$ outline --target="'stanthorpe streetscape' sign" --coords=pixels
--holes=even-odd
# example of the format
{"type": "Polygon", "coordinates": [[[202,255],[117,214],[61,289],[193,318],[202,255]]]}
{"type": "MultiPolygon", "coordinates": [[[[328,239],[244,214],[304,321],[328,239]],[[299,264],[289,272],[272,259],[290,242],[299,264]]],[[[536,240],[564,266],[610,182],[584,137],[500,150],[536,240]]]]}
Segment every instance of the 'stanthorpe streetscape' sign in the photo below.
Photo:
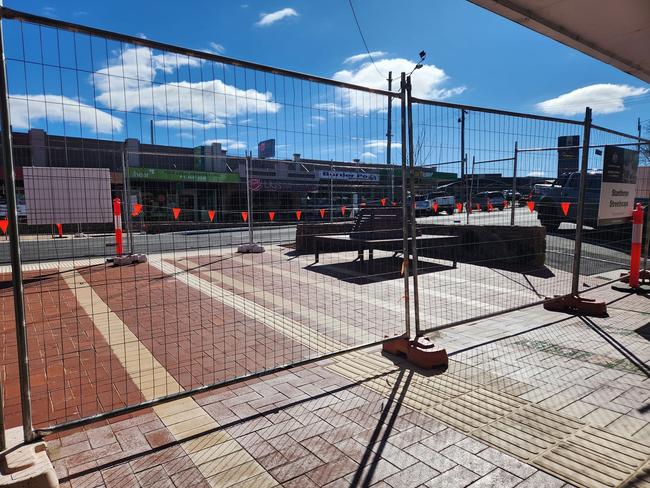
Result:
{"type": "Polygon", "coordinates": [[[329,170],[320,170],[319,173],[319,179],[327,179],[351,181],[362,182],[379,182],[379,175],[375,174],[359,172],[331,171],[329,170]]]}
{"type": "Polygon", "coordinates": [[[614,146],[605,146],[603,161],[603,171],[598,214],[598,226],[619,223],[631,217],[634,205],[639,154],[637,151],[614,146]]]}

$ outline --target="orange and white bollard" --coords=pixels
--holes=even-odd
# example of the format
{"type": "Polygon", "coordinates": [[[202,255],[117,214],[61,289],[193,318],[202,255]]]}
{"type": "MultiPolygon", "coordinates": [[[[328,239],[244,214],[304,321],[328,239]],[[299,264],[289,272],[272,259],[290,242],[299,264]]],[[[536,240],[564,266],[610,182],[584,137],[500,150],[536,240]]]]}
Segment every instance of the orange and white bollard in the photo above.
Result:
{"type": "Polygon", "coordinates": [[[113,204],[114,222],[115,232],[116,254],[119,257],[121,257],[123,252],[122,223],[121,214],[121,202],[119,198],[113,198],[113,204]]]}
{"type": "Polygon", "coordinates": [[[632,216],[633,223],[632,234],[632,239],[630,261],[630,267],[629,284],[631,288],[635,289],[639,288],[641,250],[642,244],[644,214],[644,210],[638,202],[632,216]]]}

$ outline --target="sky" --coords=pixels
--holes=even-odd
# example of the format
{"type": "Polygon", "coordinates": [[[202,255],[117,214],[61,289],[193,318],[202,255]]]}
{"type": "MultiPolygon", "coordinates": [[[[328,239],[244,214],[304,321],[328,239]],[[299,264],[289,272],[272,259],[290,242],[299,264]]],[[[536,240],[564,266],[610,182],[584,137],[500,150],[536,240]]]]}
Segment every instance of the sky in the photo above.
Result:
{"type": "MultiPolygon", "coordinates": [[[[182,4],[166,0],[155,3],[114,0],[110,2],[5,0],[6,7],[258,63],[377,88],[385,88],[387,72],[411,71],[421,50],[427,51],[424,66],[413,74],[413,89],[416,97],[578,119],[583,117],[585,104],[593,107],[596,124],[635,134],[637,119],[650,120],[650,85],[620,71],[463,0],[414,0],[398,3],[381,0],[352,0],[357,17],[374,62],[370,61],[347,0],[313,1],[192,1],[182,4]]],[[[34,45],[35,31],[6,28],[7,54],[15,60],[8,66],[14,128],[42,127],[45,122],[50,132],[62,131],[118,139],[134,134],[142,140],[150,119],[154,119],[157,141],[190,146],[216,140],[233,152],[250,147],[255,139],[277,136],[268,130],[274,123],[285,134],[276,143],[287,152],[302,150],[322,159],[348,159],[356,156],[368,162],[383,162],[386,115],[383,100],[347,92],[300,86],[299,103],[294,103],[296,87],[274,77],[237,78],[237,69],[226,69],[214,76],[215,64],[188,58],[170,60],[162,54],[139,48],[89,42],[93,60],[78,54],[74,67],[66,60],[66,39],[60,39],[59,54],[50,52],[56,39],[47,33],[34,45]],[[224,102],[195,97],[193,93],[183,94],[183,82],[193,89],[224,94],[224,102]],[[68,123],[66,112],[75,103],[76,121],[68,123]],[[130,66],[138,72],[134,77],[125,75],[130,66]],[[40,54],[30,60],[29,50],[40,54]],[[116,66],[124,70],[116,76],[116,66]]],[[[435,126],[446,126],[443,116],[436,115],[435,126]]],[[[443,140],[429,143],[443,153],[443,140]]],[[[397,134],[393,151],[400,151],[397,134]]],[[[454,158],[452,151],[438,158],[454,158]]]]}

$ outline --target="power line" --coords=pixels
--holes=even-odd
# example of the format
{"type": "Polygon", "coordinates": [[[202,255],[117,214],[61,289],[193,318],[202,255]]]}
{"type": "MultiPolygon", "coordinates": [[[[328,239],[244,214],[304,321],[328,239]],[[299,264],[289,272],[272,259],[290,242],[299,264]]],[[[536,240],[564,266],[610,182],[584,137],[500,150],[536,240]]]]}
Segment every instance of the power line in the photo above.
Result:
{"type": "Polygon", "coordinates": [[[386,76],[380,72],[375,63],[370,50],[369,49],[356,14],[352,1],[353,0],[348,0],[353,16],[361,38],[369,58],[378,74],[383,78],[386,76]]]}

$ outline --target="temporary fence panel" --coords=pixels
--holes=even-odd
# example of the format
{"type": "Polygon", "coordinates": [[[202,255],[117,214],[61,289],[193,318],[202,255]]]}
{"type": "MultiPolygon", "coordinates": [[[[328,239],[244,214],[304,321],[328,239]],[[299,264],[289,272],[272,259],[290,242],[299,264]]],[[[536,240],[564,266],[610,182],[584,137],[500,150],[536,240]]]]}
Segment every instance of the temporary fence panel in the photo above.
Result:
{"type": "MultiPolygon", "coordinates": [[[[58,167],[70,171],[110,170],[110,198],[102,198],[101,212],[73,195],[96,193],[99,178],[70,179],[52,198],[67,202],[84,218],[49,222],[62,225],[62,239],[54,228],[28,216],[43,207],[27,204],[20,219],[33,418],[37,432],[45,433],[240,379],[385,340],[405,332],[404,260],[397,253],[402,250],[402,171],[386,164],[387,106],[392,98],[392,162],[402,162],[399,94],[362,88],[151,42],[3,11],[11,18],[3,21],[18,193],[23,193],[23,175],[58,167]],[[372,249],[349,237],[361,212],[381,219],[384,244],[372,249]],[[146,254],[148,262],[115,267],[116,239],[124,254],[146,254]],[[238,253],[239,246],[251,241],[264,247],[264,253],[238,253]],[[117,201],[122,231],[115,236],[111,198],[117,201]]],[[[13,326],[8,289],[2,299],[5,332],[9,338],[13,326]]],[[[15,350],[3,358],[8,384],[19,383],[9,364],[16,361],[15,350]]],[[[9,427],[21,422],[14,403],[6,410],[9,427]]],[[[9,252],[2,248],[3,280],[9,280],[9,252]]]]}
{"type": "MultiPolygon", "coordinates": [[[[38,433],[45,433],[389,339],[403,333],[432,331],[538,303],[547,297],[570,293],[577,276],[581,292],[604,282],[629,262],[630,228],[596,227],[583,231],[582,259],[574,266],[577,199],[548,201],[543,198],[566,184],[564,174],[579,171],[585,123],[414,98],[405,77],[395,93],[362,87],[6,10],[3,26],[22,251],[33,421],[38,433]],[[60,186],[58,196],[81,218],[39,220],[42,207],[21,203],[30,173],[55,169],[85,172],[85,176],[60,186]],[[143,263],[113,267],[119,247],[143,263]],[[89,176],[100,168],[110,173],[110,193],[105,178],[89,176]],[[91,206],[79,194],[98,198],[91,206]]],[[[589,169],[602,169],[601,146],[635,142],[632,137],[595,126],[590,132],[589,169]]],[[[11,289],[2,292],[4,344],[15,344],[11,289]]],[[[2,350],[7,384],[18,384],[16,347],[2,350]]],[[[11,397],[5,411],[9,427],[21,422],[19,402],[11,397]]],[[[0,244],[3,281],[10,280],[10,248],[0,244]]],[[[595,198],[584,199],[585,215],[593,215],[595,198]]]]}
{"type": "MultiPolygon", "coordinates": [[[[457,236],[448,245],[436,244],[422,251],[419,263],[423,324],[423,330],[438,329],[477,318],[538,303],[547,297],[570,292],[573,250],[568,244],[570,238],[545,231],[539,220],[536,190],[555,180],[562,162],[557,150],[518,152],[517,148],[556,148],[559,139],[576,134],[581,138],[582,122],[443,103],[413,98],[413,130],[418,200],[429,198],[430,206],[421,212],[420,227],[423,234],[457,236]],[[458,261],[458,268],[440,263],[440,259],[458,261]],[[554,252],[559,246],[566,250],[559,258],[554,252]]],[[[426,207],[416,201],[416,209],[426,207]]]]}

